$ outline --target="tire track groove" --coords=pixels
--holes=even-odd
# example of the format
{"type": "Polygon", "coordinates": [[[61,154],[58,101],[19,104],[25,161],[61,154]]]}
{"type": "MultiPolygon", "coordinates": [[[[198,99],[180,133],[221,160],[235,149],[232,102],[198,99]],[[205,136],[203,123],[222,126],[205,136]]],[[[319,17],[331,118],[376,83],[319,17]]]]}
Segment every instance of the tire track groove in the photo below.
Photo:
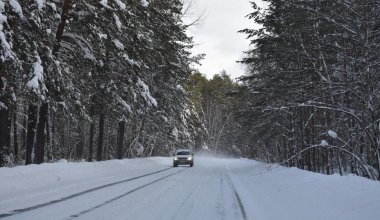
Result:
{"type": "Polygon", "coordinates": [[[162,180],[179,173],[185,170],[186,169],[182,169],[182,170],[170,174],[145,184],[135,188],[125,193],[113,198],[106,201],[100,204],[89,209],[83,211],[77,214],[71,215],[69,219],[71,219],[79,217],[82,215],[92,211],[96,209],[106,205],[110,203],[120,199],[132,193],[144,188],[162,180]]]}
{"type": "Polygon", "coordinates": [[[162,172],[173,168],[166,168],[153,172],[138,176],[115,182],[103,185],[96,187],[80,192],[58,199],[43,203],[25,208],[17,209],[7,213],[0,214],[0,219],[3,218],[13,216],[19,214],[37,209],[48,206],[68,200],[88,193],[98,190],[102,189],[119,184],[135,180],[152,175],[162,172]]]}

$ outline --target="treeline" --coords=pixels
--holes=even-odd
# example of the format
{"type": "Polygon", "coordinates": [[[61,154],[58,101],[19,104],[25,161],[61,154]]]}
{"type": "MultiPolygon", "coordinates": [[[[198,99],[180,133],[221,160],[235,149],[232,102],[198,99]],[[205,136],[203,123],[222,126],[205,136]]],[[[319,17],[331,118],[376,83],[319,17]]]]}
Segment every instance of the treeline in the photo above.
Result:
{"type": "Polygon", "coordinates": [[[240,85],[232,80],[225,70],[220,73],[215,75],[214,75],[212,79],[208,79],[200,73],[195,73],[191,75],[187,89],[191,95],[191,99],[200,122],[198,125],[199,143],[205,151],[213,155],[240,156],[241,153],[238,147],[240,144],[239,140],[242,130],[235,128],[238,126],[236,114],[244,97],[234,95],[239,93],[240,89],[240,85]]]}
{"type": "Polygon", "coordinates": [[[89,161],[140,156],[162,155],[184,146],[195,148],[197,116],[183,86],[188,82],[191,71],[190,64],[197,61],[197,57],[192,57],[188,51],[192,46],[192,39],[185,34],[187,26],[182,23],[182,12],[183,2],[179,0],[96,0],[83,0],[79,1],[65,0],[13,0],[0,2],[0,166],[19,164],[39,163],[61,159],[78,160],[84,159],[89,161]]]}
{"type": "Polygon", "coordinates": [[[328,174],[337,173],[353,173],[373,179],[380,179],[380,57],[380,0],[339,0],[335,1],[325,0],[266,0],[269,6],[264,10],[253,3],[253,11],[248,17],[262,26],[257,29],[247,29],[240,32],[247,34],[253,46],[247,53],[243,63],[248,64],[248,75],[241,80],[248,90],[250,103],[242,108],[240,114],[248,120],[245,126],[250,135],[248,141],[252,144],[245,151],[251,152],[253,157],[271,162],[280,162],[286,165],[328,174]]]}

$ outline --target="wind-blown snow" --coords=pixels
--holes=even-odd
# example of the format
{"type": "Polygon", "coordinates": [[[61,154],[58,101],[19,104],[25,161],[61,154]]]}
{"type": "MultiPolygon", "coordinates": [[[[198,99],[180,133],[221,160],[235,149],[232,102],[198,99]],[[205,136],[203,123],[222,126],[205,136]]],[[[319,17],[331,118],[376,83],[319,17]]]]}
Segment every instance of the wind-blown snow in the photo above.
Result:
{"type": "Polygon", "coordinates": [[[27,85],[30,89],[35,90],[39,90],[40,86],[40,82],[43,82],[43,71],[42,62],[39,56],[37,54],[36,57],[36,61],[33,66],[33,75],[32,79],[28,81],[27,85]]]}
{"type": "Polygon", "coordinates": [[[22,9],[20,5],[17,0],[9,0],[9,3],[13,9],[13,11],[19,15],[19,17],[23,17],[23,14],[22,9]]]}

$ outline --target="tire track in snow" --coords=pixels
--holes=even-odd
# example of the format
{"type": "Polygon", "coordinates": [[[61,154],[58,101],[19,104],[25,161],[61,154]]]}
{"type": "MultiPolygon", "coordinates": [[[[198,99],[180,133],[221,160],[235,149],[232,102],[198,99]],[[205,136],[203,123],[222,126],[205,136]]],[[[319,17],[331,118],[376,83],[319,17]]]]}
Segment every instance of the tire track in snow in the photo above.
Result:
{"type": "Polygon", "coordinates": [[[172,173],[170,174],[145,184],[135,188],[125,193],[113,198],[106,201],[100,204],[89,209],[85,210],[81,212],[70,216],[68,219],[71,219],[80,217],[80,216],[92,211],[96,209],[106,205],[110,203],[120,199],[132,193],[151,185],[155,183],[165,179],[169,177],[177,174],[187,169],[184,168],[174,173],[172,173]]]}
{"type": "Polygon", "coordinates": [[[206,180],[204,177],[211,172],[209,171],[211,170],[207,170],[202,172],[202,175],[197,179],[199,180],[195,186],[193,186],[191,191],[189,191],[180,204],[175,213],[173,213],[170,219],[172,220],[176,220],[181,218],[181,214],[182,215],[186,216],[192,211],[190,210],[194,208],[194,204],[192,203],[191,202],[188,206],[187,203],[192,200],[191,199],[194,195],[194,194],[202,185],[206,180]],[[186,209],[182,209],[185,207],[186,207],[186,209]]]}
{"type": "Polygon", "coordinates": [[[0,219],[12,216],[19,214],[37,209],[48,206],[68,200],[88,193],[98,190],[102,189],[119,184],[143,178],[144,177],[150,176],[173,168],[166,168],[154,172],[134,177],[119,181],[103,185],[96,187],[80,192],[61,198],[44,203],[28,207],[27,208],[17,209],[7,213],[0,214],[0,219]]]}
{"type": "Polygon", "coordinates": [[[236,190],[234,186],[233,187],[234,193],[238,202],[239,207],[241,212],[243,216],[243,219],[246,220],[247,220],[247,218],[245,210],[240,197],[236,190]]]}
{"type": "Polygon", "coordinates": [[[244,206],[240,197],[231,179],[229,175],[227,173],[227,177],[232,188],[235,196],[238,203],[239,208],[244,220],[247,220],[247,216],[244,206]]]}

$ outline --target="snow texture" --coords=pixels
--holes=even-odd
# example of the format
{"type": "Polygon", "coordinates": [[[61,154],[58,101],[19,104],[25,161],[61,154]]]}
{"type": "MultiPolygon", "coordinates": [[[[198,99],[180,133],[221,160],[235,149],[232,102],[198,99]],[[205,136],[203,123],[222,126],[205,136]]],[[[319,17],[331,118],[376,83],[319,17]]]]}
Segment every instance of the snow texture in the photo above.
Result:
{"type": "Polygon", "coordinates": [[[47,3],[52,9],[52,10],[56,12],[57,10],[56,5],[54,3],[50,2],[51,3],[47,3]]]}
{"type": "Polygon", "coordinates": [[[337,133],[331,130],[330,131],[329,129],[328,134],[331,138],[336,139],[338,137],[337,133]]]}
{"type": "Polygon", "coordinates": [[[4,32],[4,26],[7,22],[7,17],[1,12],[4,12],[5,8],[4,2],[1,0],[0,1],[0,43],[2,50],[0,54],[0,59],[3,63],[6,60],[10,59],[14,59],[14,54],[11,49],[11,44],[7,41],[6,36],[6,35],[4,32]]]}
{"type": "Polygon", "coordinates": [[[45,0],[35,0],[38,8],[40,11],[43,9],[45,2],[45,0]]]}
{"type": "Polygon", "coordinates": [[[2,102],[0,100],[0,109],[8,109],[6,105],[2,102]]]}
{"type": "Polygon", "coordinates": [[[116,40],[113,40],[113,42],[117,48],[122,49],[120,50],[124,50],[124,46],[118,39],[114,39],[116,40]]]}
{"type": "Polygon", "coordinates": [[[120,0],[116,0],[116,4],[118,5],[121,10],[125,10],[126,9],[126,5],[122,2],[120,0]]]}
{"type": "Polygon", "coordinates": [[[13,92],[12,94],[11,92],[11,97],[13,102],[16,102],[17,100],[16,94],[13,92]]]}
{"type": "MultiPolygon", "coordinates": [[[[62,35],[64,36],[72,38],[80,47],[83,53],[84,53],[84,57],[85,59],[89,59],[95,61],[96,59],[93,53],[93,49],[91,44],[84,38],[80,35],[72,33],[66,32],[62,35]]],[[[107,35],[101,35],[100,33],[99,37],[102,38],[102,37],[107,38],[107,35]]]]}
{"type": "Polygon", "coordinates": [[[140,67],[140,64],[136,61],[130,58],[129,57],[127,54],[123,54],[122,57],[127,61],[128,61],[129,64],[134,65],[140,67]]]}
{"type": "Polygon", "coordinates": [[[9,3],[13,9],[13,11],[19,15],[19,17],[23,17],[23,14],[22,9],[20,5],[17,0],[9,0],[9,3]]]}
{"type": "Polygon", "coordinates": [[[63,159],[58,163],[22,166],[11,168],[0,168],[0,215],[53,201],[57,202],[8,217],[6,219],[30,220],[51,219],[130,219],[139,220],[162,219],[216,219],[235,220],[240,219],[253,220],[257,219],[262,220],[378,220],[380,215],[380,182],[355,176],[323,175],[292,168],[279,167],[270,169],[268,164],[242,159],[229,159],[202,157],[195,154],[195,166],[191,168],[185,167],[169,168],[172,164],[172,158],[155,157],[155,158],[117,160],[98,162],[83,162],[73,163],[63,159]],[[62,198],[91,189],[147,174],[164,169],[168,170],[148,176],[98,189],[82,195],[59,201],[62,198]],[[153,181],[157,181],[145,188],[144,185],[153,181]]]}
{"type": "Polygon", "coordinates": [[[148,103],[148,104],[152,104],[153,106],[157,107],[157,103],[158,104],[155,98],[151,96],[149,89],[149,86],[147,85],[139,78],[138,81],[138,85],[140,85],[140,86],[143,90],[141,94],[145,98],[148,103]]]}
{"type": "Polygon", "coordinates": [[[322,140],[320,144],[322,146],[329,146],[328,142],[326,140],[322,140]]]}
{"type": "Polygon", "coordinates": [[[108,36],[106,35],[108,34],[98,33],[99,38],[102,39],[107,39],[108,36]]]}
{"type": "Polygon", "coordinates": [[[33,66],[33,76],[31,80],[27,83],[27,87],[28,87],[33,90],[38,91],[40,87],[40,83],[43,83],[43,71],[42,62],[39,56],[37,54],[36,57],[36,61],[33,66]]]}
{"type": "Polygon", "coordinates": [[[146,1],[148,0],[141,0],[141,2],[144,7],[148,7],[149,5],[150,4],[146,1]]]}
{"type": "Polygon", "coordinates": [[[108,4],[108,0],[101,0],[100,3],[102,5],[105,7],[109,7],[108,4]]]}
{"type": "Polygon", "coordinates": [[[175,126],[174,128],[171,133],[172,133],[173,137],[174,135],[175,140],[178,140],[179,136],[179,132],[177,128],[175,126]]]}
{"type": "Polygon", "coordinates": [[[118,96],[118,101],[122,106],[128,110],[128,112],[132,113],[132,111],[131,106],[127,104],[124,100],[119,97],[118,96]]]}
{"type": "Polygon", "coordinates": [[[119,30],[121,30],[121,27],[122,25],[119,17],[114,13],[113,15],[115,22],[116,25],[119,30]]]}

